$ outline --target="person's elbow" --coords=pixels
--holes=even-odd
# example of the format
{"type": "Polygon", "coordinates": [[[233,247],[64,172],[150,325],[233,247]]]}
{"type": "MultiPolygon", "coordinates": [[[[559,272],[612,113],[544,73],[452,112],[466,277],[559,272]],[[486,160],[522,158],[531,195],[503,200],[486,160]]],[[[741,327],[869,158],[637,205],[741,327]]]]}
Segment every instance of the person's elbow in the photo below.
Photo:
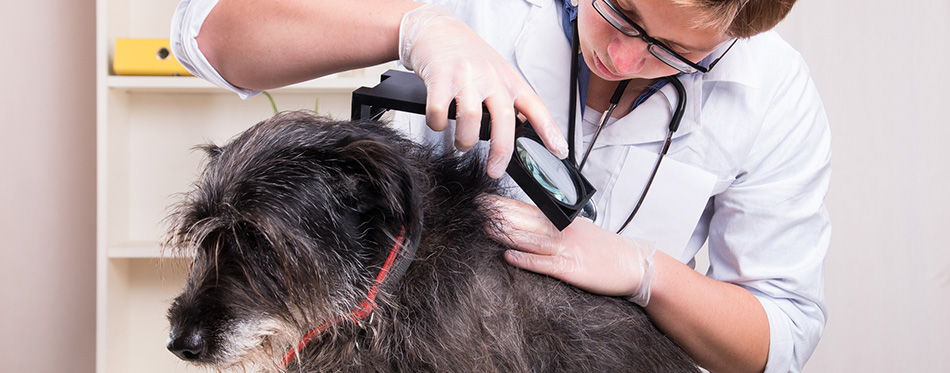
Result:
{"type": "Polygon", "coordinates": [[[195,40],[198,48],[203,56],[214,69],[229,83],[240,88],[256,90],[273,88],[277,86],[261,79],[261,72],[266,72],[266,53],[260,49],[269,47],[266,43],[262,43],[260,27],[254,25],[254,17],[245,16],[239,5],[220,1],[205,19],[195,40]]]}
{"type": "Polygon", "coordinates": [[[249,89],[256,88],[249,85],[240,67],[242,62],[238,57],[242,52],[241,46],[233,43],[234,30],[229,30],[226,21],[214,16],[216,12],[212,12],[202,25],[201,30],[195,39],[199,50],[208,63],[228,82],[238,87],[249,89]]]}

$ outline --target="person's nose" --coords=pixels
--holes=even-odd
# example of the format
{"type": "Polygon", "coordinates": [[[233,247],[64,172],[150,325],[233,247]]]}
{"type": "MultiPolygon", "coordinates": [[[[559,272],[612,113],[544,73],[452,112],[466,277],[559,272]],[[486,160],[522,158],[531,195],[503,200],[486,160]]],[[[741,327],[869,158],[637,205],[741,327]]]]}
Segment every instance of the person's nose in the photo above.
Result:
{"type": "Polygon", "coordinates": [[[623,75],[634,74],[640,72],[644,66],[647,59],[651,56],[648,50],[648,44],[638,38],[616,38],[609,43],[607,49],[608,54],[618,74],[623,75]]]}

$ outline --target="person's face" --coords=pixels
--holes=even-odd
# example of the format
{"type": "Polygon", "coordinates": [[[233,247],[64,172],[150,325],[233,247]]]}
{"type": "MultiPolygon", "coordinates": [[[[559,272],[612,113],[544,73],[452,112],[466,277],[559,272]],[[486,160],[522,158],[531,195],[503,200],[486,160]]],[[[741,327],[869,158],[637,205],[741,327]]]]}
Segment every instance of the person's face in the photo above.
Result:
{"type": "MultiPolygon", "coordinates": [[[[615,28],[602,17],[592,5],[591,0],[579,0],[578,22],[580,45],[585,61],[593,73],[604,80],[613,81],[635,78],[651,79],[675,74],[679,72],[650,54],[647,44],[640,38],[627,36],[615,28]]],[[[709,55],[721,44],[730,39],[726,35],[711,28],[705,29],[692,28],[692,21],[698,14],[697,10],[675,6],[668,0],[612,0],[613,4],[623,11],[626,16],[643,28],[647,35],[662,42],[673,51],[695,63],[709,55]]]]}

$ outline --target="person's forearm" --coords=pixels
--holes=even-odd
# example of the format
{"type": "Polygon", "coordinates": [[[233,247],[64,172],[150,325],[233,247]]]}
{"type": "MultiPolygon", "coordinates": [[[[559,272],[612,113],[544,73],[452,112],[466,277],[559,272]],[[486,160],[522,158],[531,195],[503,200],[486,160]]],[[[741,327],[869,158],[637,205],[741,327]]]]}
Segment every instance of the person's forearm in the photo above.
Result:
{"type": "Polygon", "coordinates": [[[297,0],[263,1],[257,0],[220,0],[205,20],[197,38],[199,48],[214,68],[233,85],[249,89],[267,89],[291,84],[350,69],[370,66],[398,59],[398,42],[399,26],[403,13],[422,4],[404,0],[311,1],[297,0]]]}
{"type": "Polygon", "coordinates": [[[656,270],[651,299],[646,310],[660,329],[676,342],[700,365],[713,372],[760,372],[764,370],[769,350],[769,325],[766,313],[758,300],[748,291],[738,286],[710,279],[663,253],[657,252],[655,259],[656,270]]]}

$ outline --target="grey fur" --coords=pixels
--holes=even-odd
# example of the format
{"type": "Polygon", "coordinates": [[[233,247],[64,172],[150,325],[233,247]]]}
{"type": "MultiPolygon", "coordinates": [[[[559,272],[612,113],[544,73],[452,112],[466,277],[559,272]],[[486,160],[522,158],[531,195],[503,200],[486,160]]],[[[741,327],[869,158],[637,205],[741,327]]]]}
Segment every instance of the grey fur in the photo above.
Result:
{"type": "Polygon", "coordinates": [[[371,316],[358,322],[339,322],[317,336],[292,361],[287,371],[320,372],[681,372],[698,370],[682,350],[655,328],[639,307],[622,299],[592,295],[554,279],[513,268],[500,258],[505,246],[492,240],[488,230],[495,229],[490,206],[479,197],[486,193],[501,193],[496,182],[485,176],[483,161],[472,155],[439,154],[403,138],[376,122],[337,122],[305,112],[287,112],[255,125],[223,147],[205,146],[210,158],[199,180],[169,218],[170,230],[164,246],[192,259],[188,281],[168,312],[171,330],[167,347],[186,360],[218,370],[280,371],[279,361],[308,330],[327,320],[349,314],[363,299],[400,230],[405,230],[406,244],[418,249],[400,282],[386,285],[371,316]]]}

